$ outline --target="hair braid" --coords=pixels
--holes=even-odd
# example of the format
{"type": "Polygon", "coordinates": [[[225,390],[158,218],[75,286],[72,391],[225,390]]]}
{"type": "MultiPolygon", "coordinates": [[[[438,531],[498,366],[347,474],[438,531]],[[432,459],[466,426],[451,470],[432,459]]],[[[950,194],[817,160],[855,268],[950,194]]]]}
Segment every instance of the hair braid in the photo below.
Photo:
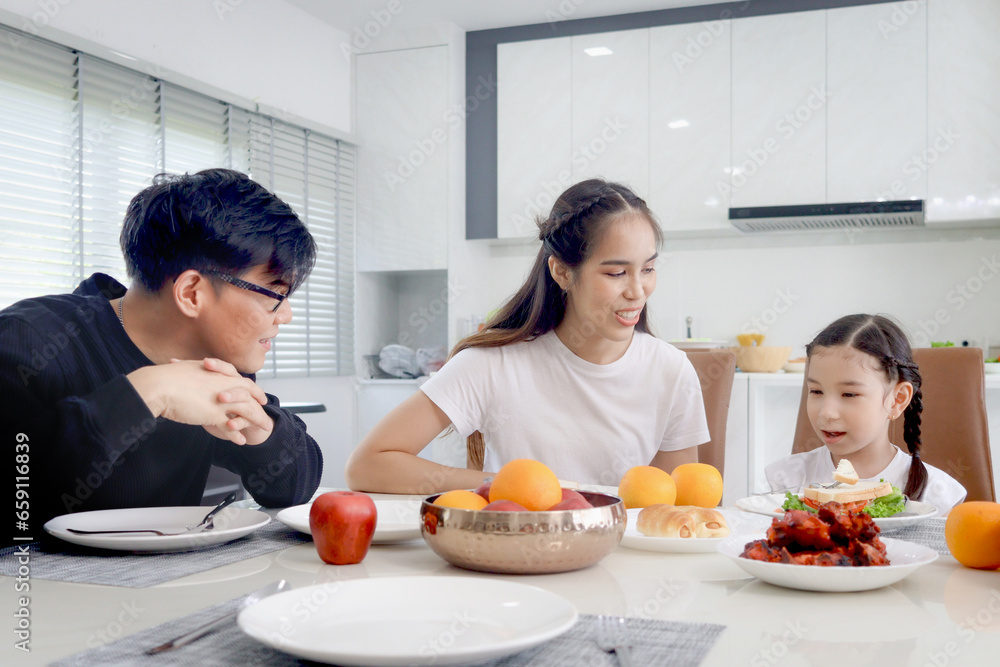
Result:
{"type": "MultiPolygon", "coordinates": [[[[917,381],[914,385],[914,391],[912,399],[904,412],[904,441],[911,456],[911,463],[905,488],[903,493],[917,500],[921,499],[926,488],[928,477],[927,470],[920,457],[921,435],[922,392],[919,382],[919,375],[914,369],[912,373],[917,375],[917,381]]],[[[909,375],[904,370],[904,375],[909,375]]]]}
{"type": "Polygon", "coordinates": [[[586,219],[590,212],[606,198],[607,194],[603,192],[597,192],[590,196],[581,199],[571,208],[567,208],[557,213],[558,202],[547,219],[539,223],[539,239],[547,243],[555,236],[573,227],[572,222],[586,219]]]}

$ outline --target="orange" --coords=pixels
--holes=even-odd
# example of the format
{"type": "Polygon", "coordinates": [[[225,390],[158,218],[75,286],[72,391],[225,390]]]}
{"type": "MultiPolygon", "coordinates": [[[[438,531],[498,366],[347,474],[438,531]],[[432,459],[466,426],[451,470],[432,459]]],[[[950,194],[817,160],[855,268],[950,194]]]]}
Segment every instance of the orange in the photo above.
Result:
{"type": "Polygon", "coordinates": [[[511,500],[532,511],[544,511],[562,500],[562,492],[559,480],[553,471],[540,462],[529,459],[515,459],[502,466],[495,476],[489,490],[489,501],[504,500],[511,500]]]}
{"type": "Polygon", "coordinates": [[[722,499],[723,493],[723,479],[721,473],[714,466],[704,463],[685,463],[676,467],[671,474],[677,488],[675,504],[684,506],[690,505],[708,508],[713,508],[718,506],[722,499]]]}
{"type": "Polygon", "coordinates": [[[659,468],[651,466],[635,466],[627,471],[623,476],[618,487],[618,494],[622,499],[628,509],[635,508],[644,508],[653,504],[660,504],[675,505],[677,491],[675,483],[671,475],[659,468]]]}
{"type": "Polygon", "coordinates": [[[482,509],[488,504],[485,498],[475,492],[467,490],[451,490],[440,495],[432,504],[452,508],[478,510],[482,509]]]}
{"type": "Polygon", "coordinates": [[[968,501],[960,504],[952,509],[947,518],[945,528],[945,537],[948,548],[954,558],[963,565],[970,568],[993,570],[1000,568],[1000,503],[984,501],[968,501]]]}

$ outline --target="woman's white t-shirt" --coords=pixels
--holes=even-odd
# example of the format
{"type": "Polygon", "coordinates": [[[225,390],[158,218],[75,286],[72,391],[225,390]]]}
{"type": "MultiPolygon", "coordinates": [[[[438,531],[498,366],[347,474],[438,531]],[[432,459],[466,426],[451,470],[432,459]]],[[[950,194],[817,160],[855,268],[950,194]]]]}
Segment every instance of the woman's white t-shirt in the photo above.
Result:
{"type": "MultiPolygon", "coordinates": [[[[825,483],[831,481],[835,468],[832,456],[826,447],[819,447],[811,451],[792,455],[766,466],[765,473],[770,487],[775,490],[792,488],[813,483],[825,483]]],[[[928,476],[928,482],[921,501],[937,507],[942,514],[964,500],[967,492],[961,484],[942,470],[925,463],[928,476]]],[[[906,484],[912,457],[894,445],[895,455],[886,468],[878,474],[866,479],[871,480],[884,479],[902,490],[906,484]]]]}
{"type": "Polygon", "coordinates": [[[486,442],[484,470],[494,472],[511,459],[528,458],[544,462],[562,479],[594,484],[617,485],[625,471],[636,465],[648,465],[658,451],[675,451],[710,441],[699,380],[685,353],[647,334],[635,331],[627,352],[617,361],[601,365],[587,362],[568,349],[552,331],[536,339],[497,348],[469,348],[459,352],[420,388],[449,417],[460,437],[480,430],[486,442]]]}

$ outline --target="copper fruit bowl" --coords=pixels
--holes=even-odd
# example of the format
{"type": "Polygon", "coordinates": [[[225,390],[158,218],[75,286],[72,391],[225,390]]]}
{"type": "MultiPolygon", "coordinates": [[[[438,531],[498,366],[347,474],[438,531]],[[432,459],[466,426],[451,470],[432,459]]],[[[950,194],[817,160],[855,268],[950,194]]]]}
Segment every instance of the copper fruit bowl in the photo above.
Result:
{"type": "Polygon", "coordinates": [[[598,562],[618,545],[626,528],[626,511],[623,501],[615,496],[596,492],[580,491],[583,496],[595,507],[575,510],[543,511],[488,511],[448,508],[432,504],[439,494],[430,496],[421,503],[421,535],[434,552],[456,567],[491,573],[528,574],[553,573],[580,569],[598,562]]]}

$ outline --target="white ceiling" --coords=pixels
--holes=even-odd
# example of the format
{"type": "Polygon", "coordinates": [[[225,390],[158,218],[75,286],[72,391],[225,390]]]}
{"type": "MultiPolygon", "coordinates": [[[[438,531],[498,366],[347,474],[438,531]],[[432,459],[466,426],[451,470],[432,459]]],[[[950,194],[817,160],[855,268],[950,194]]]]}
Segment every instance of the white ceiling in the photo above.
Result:
{"type": "Polygon", "coordinates": [[[290,4],[347,33],[379,17],[390,18],[394,30],[451,22],[468,31],[523,25],[546,23],[563,18],[578,19],[698,5],[715,4],[724,0],[394,0],[285,0],[290,4]],[[395,15],[389,14],[389,5],[399,9],[395,15]]]}

